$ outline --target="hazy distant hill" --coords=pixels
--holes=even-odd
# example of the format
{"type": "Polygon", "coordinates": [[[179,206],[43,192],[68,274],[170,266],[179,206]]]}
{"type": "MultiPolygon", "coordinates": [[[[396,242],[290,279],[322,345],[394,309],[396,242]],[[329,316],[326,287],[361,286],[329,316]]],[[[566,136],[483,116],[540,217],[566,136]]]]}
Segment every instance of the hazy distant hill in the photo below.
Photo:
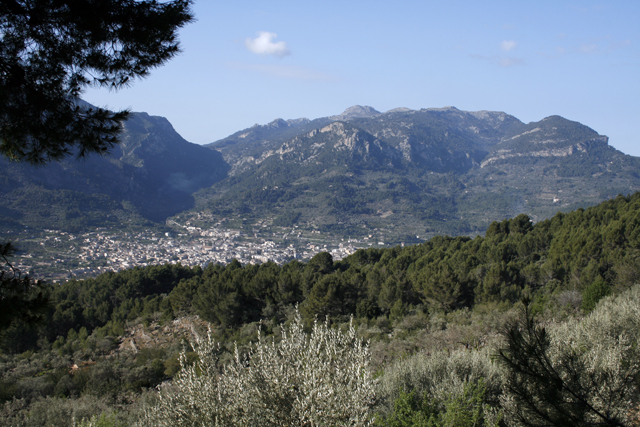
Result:
{"type": "Polygon", "coordinates": [[[54,228],[80,228],[90,226],[117,225],[126,222],[164,221],[168,217],[194,206],[193,192],[203,187],[207,187],[226,176],[228,167],[218,152],[188,142],[178,135],[166,118],[149,116],[145,113],[136,113],[125,125],[122,142],[108,157],[93,156],[79,161],[73,158],[39,168],[0,159],[0,215],[3,225],[25,224],[33,227],[54,228]]]}
{"type": "Polygon", "coordinates": [[[608,145],[608,138],[581,124],[554,115],[528,125],[503,112],[465,112],[452,107],[415,110],[400,108],[382,113],[370,107],[355,106],[338,115],[315,119],[275,120],[265,125],[255,125],[205,147],[189,143],[177,134],[166,119],[137,112],[126,125],[122,143],[109,158],[92,157],[81,163],[73,159],[39,169],[0,160],[0,216],[4,225],[75,228],[137,222],[162,222],[173,215],[199,222],[232,219],[246,227],[293,226],[344,235],[383,234],[386,241],[415,241],[437,233],[468,234],[483,232],[490,222],[526,213],[537,221],[561,211],[595,204],[620,193],[627,194],[640,190],[640,159],[622,153],[608,145]]]}

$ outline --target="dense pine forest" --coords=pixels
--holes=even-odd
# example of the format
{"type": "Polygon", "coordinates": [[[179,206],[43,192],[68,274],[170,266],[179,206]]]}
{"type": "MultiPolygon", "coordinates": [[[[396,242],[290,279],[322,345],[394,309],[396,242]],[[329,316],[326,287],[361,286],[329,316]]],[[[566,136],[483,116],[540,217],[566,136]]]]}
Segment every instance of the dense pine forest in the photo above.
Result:
{"type": "MultiPolygon", "coordinates": [[[[535,224],[525,215],[491,224],[483,238],[438,236],[415,246],[361,250],[336,263],[328,253],[321,253],[306,263],[243,265],[235,261],[227,265],[209,265],[205,268],[168,265],[132,269],[50,287],[50,305],[43,322],[35,326],[15,321],[3,333],[0,343],[0,425],[167,425],[203,425],[195,421],[180,424],[164,412],[154,410],[173,386],[173,397],[186,393],[184,384],[190,373],[197,378],[232,377],[234,362],[250,368],[268,342],[284,343],[298,331],[312,344],[319,337],[351,337],[349,343],[367,341],[367,370],[372,375],[370,395],[358,395],[366,408],[357,410],[368,416],[355,423],[348,418],[298,425],[365,425],[369,422],[387,426],[520,425],[638,425],[637,410],[640,360],[638,349],[640,262],[640,194],[621,196],[591,208],[561,214],[535,224]],[[157,338],[147,345],[125,340],[136,331],[157,338]],[[203,351],[207,328],[214,358],[212,362],[203,351]],[[543,392],[560,403],[547,406],[543,392]],[[593,347],[610,339],[613,343],[605,349],[593,347]],[[181,322],[191,325],[184,330],[174,327],[181,322]]],[[[243,421],[220,416],[218,425],[243,425],[243,421]]]]}

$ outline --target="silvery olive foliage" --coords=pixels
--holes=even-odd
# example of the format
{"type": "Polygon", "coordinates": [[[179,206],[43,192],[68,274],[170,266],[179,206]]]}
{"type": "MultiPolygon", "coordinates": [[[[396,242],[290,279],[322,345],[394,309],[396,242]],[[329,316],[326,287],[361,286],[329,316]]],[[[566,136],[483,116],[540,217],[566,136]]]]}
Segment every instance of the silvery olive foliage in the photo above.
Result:
{"type": "Polygon", "coordinates": [[[210,336],[204,339],[197,339],[194,346],[199,358],[197,363],[187,366],[185,353],[181,356],[182,369],[170,386],[161,387],[157,404],[147,408],[141,425],[156,426],[362,426],[372,425],[376,383],[369,368],[370,352],[368,345],[357,338],[355,329],[351,323],[346,333],[330,328],[328,322],[314,322],[311,334],[305,334],[301,315],[297,311],[289,327],[282,326],[282,339],[277,343],[259,336],[257,342],[246,357],[241,356],[236,347],[234,360],[220,370],[217,366],[217,345],[210,336]]]}
{"type": "Polygon", "coordinates": [[[570,425],[581,426],[626,426],[637,425],[637,419],[633,420],[632,410],[638,406],[638,381],[640,373],[640,286],[635,286],[621,295],[603,299],[592,313],[581,320],[571,319],[545,332],[540,326],[533,330],[532,339],[528,338],[526,325],[521,327],[527,342],[521,348],[529,348],[528,358],[519,356],[517,351],[510,353],[517,359],[515,369],[511,369],[507,375],[502,403],[509,425],[522,426],[570,425]]]}
{"type": "Polygon", "coordinates": [[[499,398],[502,387],[502,374],[499,366],[492,361],[492,348],[483,348],[478,350],[459,350],[451,352],[440,351],[431,354],[419,353],[408,358],[400,360],[387,368],[380,380],[378,388],[379,400],[384,403],[381,408],[381,415],[386,416],[392,408],[392,404],[404,393],[413,392],[415,397],[421,400],[425,399],[430,402],[434,410],[443,414],[447,412],[447,404],[453,400],[463,398],[470,384],[477,384],[481,382],[486,389],[483,397],[482,410],[484,414],[484,425],[495,425],[500,418],[499,398]]]}
{"type": "Polygon", "coordinates": [[[427,393],[436,399],[452,393],[461,394],[466,382],[476,382],[481,378],[483,378],[490,393],[495,394],[500,392],[501,384],[500,367],[491,361],[491,349],[481,349],[479,350],[459,350],[451,353],[444,351],[437,352],[432,354],[418,353],[408,358],[400,360],[386,369],[384,374],[380,379],[379,389],[380,397],[391,402],[396,399],[401,391],[408,392],[414,390],[420,394],[427,393]]]}

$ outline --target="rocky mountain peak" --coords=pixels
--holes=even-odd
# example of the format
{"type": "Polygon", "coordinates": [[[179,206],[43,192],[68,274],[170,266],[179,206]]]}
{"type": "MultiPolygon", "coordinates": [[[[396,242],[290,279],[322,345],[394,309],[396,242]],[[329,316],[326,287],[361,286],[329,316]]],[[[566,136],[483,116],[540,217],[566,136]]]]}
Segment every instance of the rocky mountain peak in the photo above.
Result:
{"type": "Polygon", "coordinates": [[[409,108],[403,107],[399,107],[386,111],[385,115],[386,114],[391,113],[396,113],[409,112],[416,111],[409,108]]]}
{"type": "Polygon", "coordinates": [[[299,118],[297,119],[290,119],[286,121],[290,126],[299,126],[304,125],[310,122],[311,121],[307,118],[299,118]]]}
{"type": "Polygon", "coordinates": [[[347,120],[357,118],[361,118],[372,117],[381,114],[380,112],[369,106],[354,105],[354,106],[347,108],[344,112],[339,115],[331,116],[330,119],[335,120],[347,120]]]}
{"type": "Polygon", "coordinates": [[[607,144],[607,137],[582,124],[556,116],[526,124],[504,112],[490,111],[469,112],[450,107],[414,110],[398,109],[382,114],[368,106],[352,106],[337,116],[313,119],[277,120],[238,132],[208,147],[201,147],[183,140],[165,119],[138,113],[126,123],[122,141],[111,158],[89,158],[86,163],[70,162],[72,166],[50,165],[49,169],[27,170],[6,162],[0,165],[0,175],[15,191],[0,198],[0,218],[12,226],[61,227],[72,217],[74,227],[91,227],[95,224],[117,225],[124,221],[157,221],[162,223],[175,214],[198,215],[194,209],[206,209],[216,222],[240,216],[247,218],[247,225],[284,223],[330,233],[356,234],[384,228],[384,234],[402,237],[438,233],[456,234],[481,232],[494,220],[524,212],[538,220],[563,209],[598,201],[607,196],[636,191],[640,188],[640,159],[622,154],[607,144]],[[45,203],[22,204],[26,188],[45,203]],[[294,213],[295,221],[286,219],[283,212],[294,213]]]}
{"type": "Polygon", "coordinates": [[[268,124],[267,127],[276,129],[285,128],[289,126],[289,123],[281,118],[277,118],[268,124]]]}

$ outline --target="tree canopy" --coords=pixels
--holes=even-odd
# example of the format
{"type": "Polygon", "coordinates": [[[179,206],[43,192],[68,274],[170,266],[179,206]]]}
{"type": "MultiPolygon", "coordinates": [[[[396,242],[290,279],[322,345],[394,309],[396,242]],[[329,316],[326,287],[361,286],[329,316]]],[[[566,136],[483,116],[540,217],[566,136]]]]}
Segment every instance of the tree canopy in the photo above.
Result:
{"type": "Polygon", "coordinates": [[[131,83],[134,78],[147,76],[150,70],[166,62],[179,52],[177,30],[194,19],[190,10],[191,0],[173,0],[169,2],[124,0],[8,0],[0,2],[0,153],[12,159],[40,165],[73,154],[81,158],[90,153],[107,153],[116,143],[121,124],[128,116],[128,110],[113,112],[89,106],[78,99],[85,87],[94,86],[117,90],[131,83]]]}
{"type": "Polygon", "coordinates": [[[24,325],[32,325],[38,323],[44,318],[49,300],[48,289],[42,282],[32,280],[11,265],[8,259],[16,250],[10,242],[0,243],[0,341],[5,331],[15,322],[20,322],[24,325]]]}

